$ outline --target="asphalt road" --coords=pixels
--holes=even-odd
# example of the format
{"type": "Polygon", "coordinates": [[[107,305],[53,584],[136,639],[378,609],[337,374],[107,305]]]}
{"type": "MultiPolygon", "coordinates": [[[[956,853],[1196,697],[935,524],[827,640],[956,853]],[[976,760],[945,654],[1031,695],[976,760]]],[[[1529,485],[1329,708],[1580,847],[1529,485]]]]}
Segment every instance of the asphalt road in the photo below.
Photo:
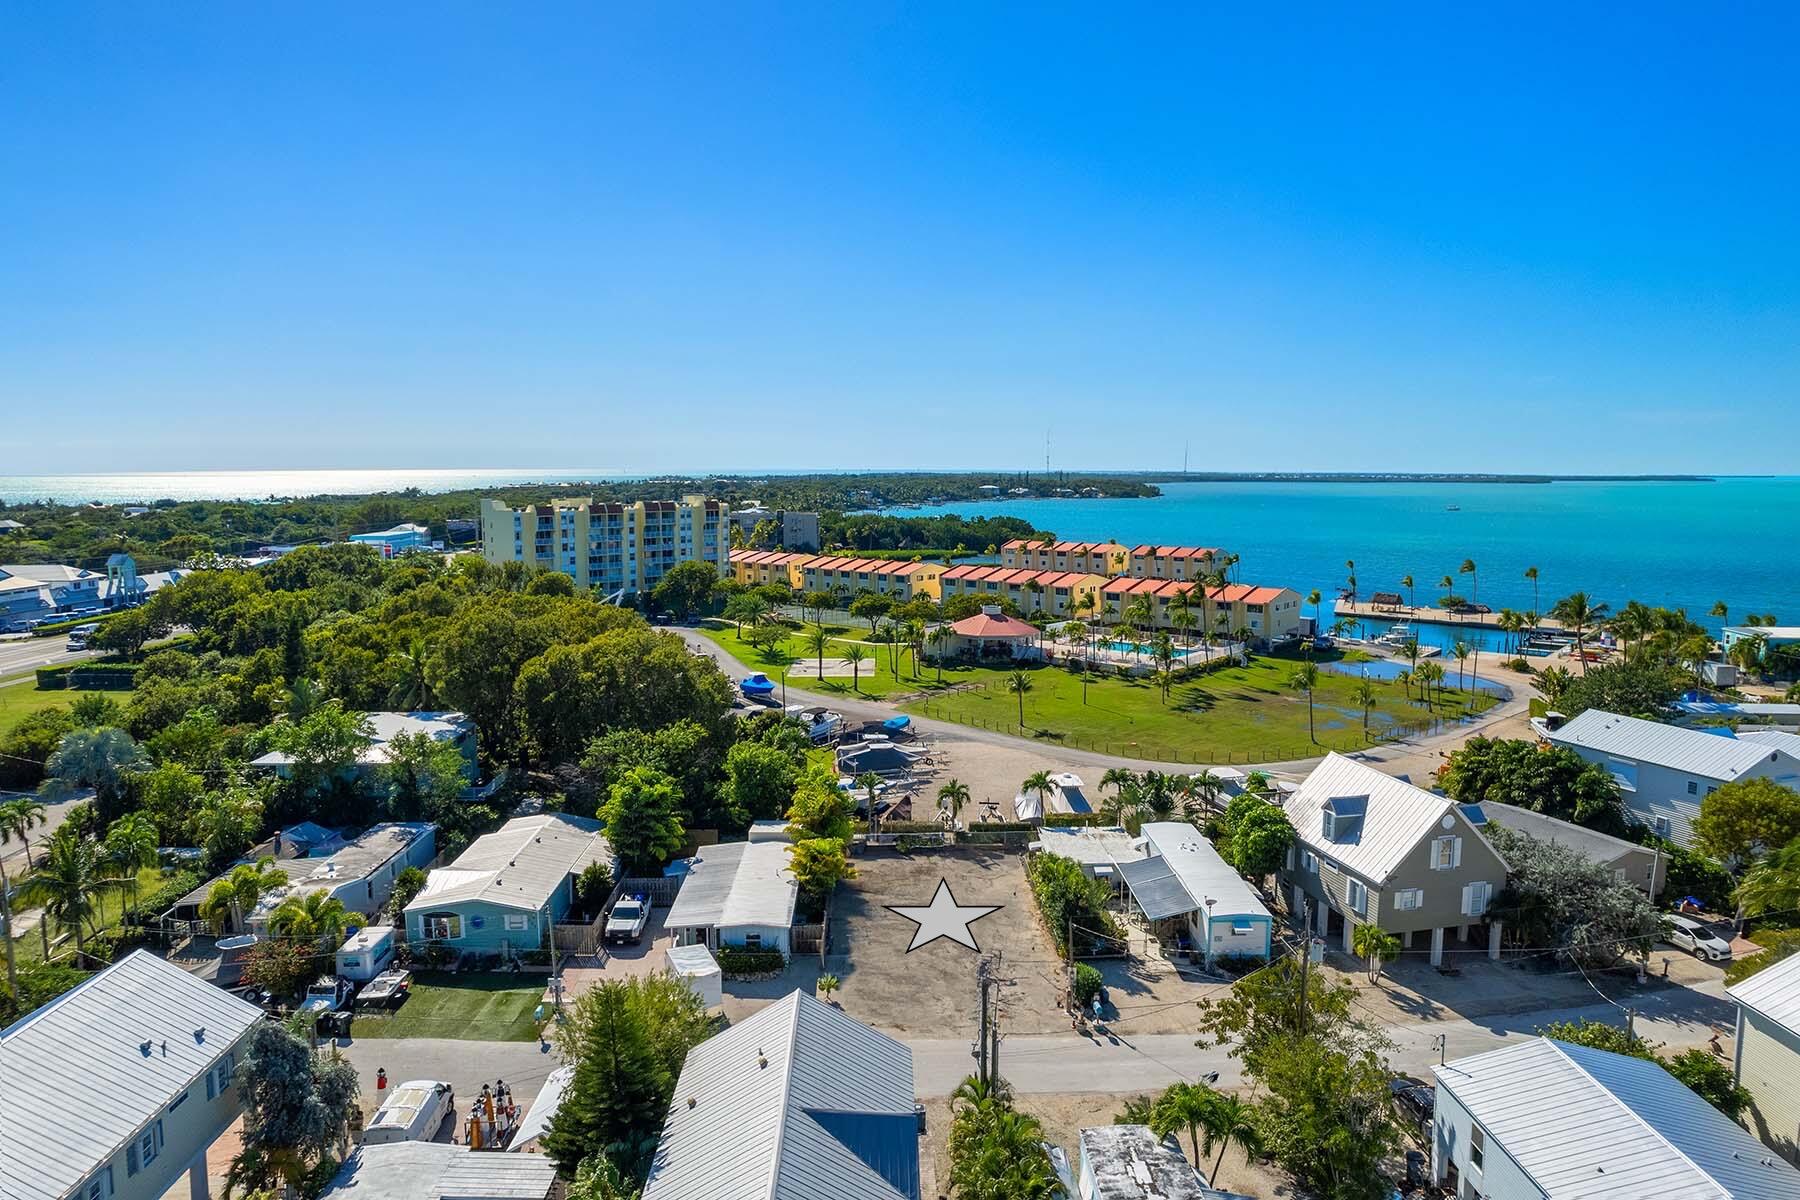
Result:
{"type": "MultiPolygon", "coordinates": [[[[1021,1093],[1058,1094],[1150,1091],[1217,1071],[1222,1087],[1241,1083],[1239,1064],[1223,1049],[1197,1047],[1191,1034],[1083,1036],[1073,1034],[1003,1038],[1001,1050],[1001,1073],[1021,1093]]],[[[554,1049],[538,1043],[510,1043],[431,1039],[370,1039],[340,1044],[372,1095],[377,1068],[385,1067],[391,1082],[417,1078],[449,1081],[460,1094],[472,1094],[482,1083],[503,1079],[522,1097],[532,1096],[560,1061],[554,1049]]],[[[1625,1018],[1621,1009],[1596,997],[1596,1003],[1468,1020],[1439,1020],[1386,1026],[1385,1031],[1396,1045],[1389,1058],[1394,1070],[1420,1076],[1441,1059],[1471,1055],[1534,1036],[1537,1028],[1549,1022],[1582,1018],[1618,1024],[1625,1018]],[[1446,1039],[1441,1053],[1435,1040],[1446,1039]]],[[[1676,1050],[1705,1045],[1714,1023],[1731,1023],[1721,981],[1690,988],[1672,988],[1636,998],[1638,1034],[1676,1050]]],[[[909,1040],[914,1059],[915,1091],[921,1097],[947,1096],[972,1069],[971,1042],[966,1039],[909,1040]]]]}
{"type": "Polygon", "coordinates": [[[37,668],[94,656],[96,651],[69,651],[64,637],[52,637],[38,638],[26,637],[0,639],[0,682],[29,673],[37,668]]]}

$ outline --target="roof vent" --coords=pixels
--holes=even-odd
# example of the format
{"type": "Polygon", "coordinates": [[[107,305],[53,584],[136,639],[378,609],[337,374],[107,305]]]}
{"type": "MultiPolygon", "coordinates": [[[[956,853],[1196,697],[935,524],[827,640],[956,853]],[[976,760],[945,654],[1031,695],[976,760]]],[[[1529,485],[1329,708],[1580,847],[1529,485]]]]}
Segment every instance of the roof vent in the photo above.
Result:
{"type": "Polygon", "coordinates": [[[149,1039],[140,1044],[140,1053],[145,1057],[149,1057],[151,1053],[153,1044],[149,1039]]]}
{"type": "Polygon", "coordinates": [[[695,1097],[690,1096],[687,1102],[688,1108],[691,1110],[696,1107],[697,1101],[695,1097]]]}
{"type": "Polygon", "coordinates": [[[204,1027],[199,1027],[195,1029],[193,1034],[196,1044],[204,1044],[205,1035],[205,1031],[204,1027]]]}

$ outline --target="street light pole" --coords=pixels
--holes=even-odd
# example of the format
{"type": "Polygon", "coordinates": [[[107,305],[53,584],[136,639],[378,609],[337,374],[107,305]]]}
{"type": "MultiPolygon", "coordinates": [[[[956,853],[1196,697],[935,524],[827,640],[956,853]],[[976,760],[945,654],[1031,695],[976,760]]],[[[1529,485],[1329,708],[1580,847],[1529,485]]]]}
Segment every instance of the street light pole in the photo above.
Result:
{"type": "Polygon", "coordinates": [[[1214,906],[1216,902],[1215,898],[1209,896],[1203,899],[1207,914],[1206,929],[1206,956],[1205,960],[1207,973],[1212,973],[1214,965],[1214,934],[1212,924],[1214,906]]]}

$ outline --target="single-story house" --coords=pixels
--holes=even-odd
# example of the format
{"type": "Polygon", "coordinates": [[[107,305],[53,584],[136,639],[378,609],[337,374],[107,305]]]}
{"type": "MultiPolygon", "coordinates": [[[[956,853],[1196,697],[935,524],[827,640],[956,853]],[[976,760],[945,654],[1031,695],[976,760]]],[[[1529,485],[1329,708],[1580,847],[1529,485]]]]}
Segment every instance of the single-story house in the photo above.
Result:
{"type": "Polygon", "coordinates": [[[949,635],[941,645],[933,647],[932,654],[950,658],[966,658],[1036,659],[1041,657],[1042,631],[1025,621],[1005,615],[997,605],[984,605],[979,613],[949,624],[949,635]]]}
{"type": "Polygon", "coordinates": [[[1737,1005],[1734,1071],[1738,1083],[1750,1091],[1754,1101],[1756,1126],[1767,1130],[1767,1138],[1792,1161],[1800,1161],[1800,955],[1792,955],[1727,988],[1727,996],[1737,1005]]]}
{"type": "Polygon", "coordinates": [[[12,1200],[159,1200],[186,1173],[192,1197],[208,1197],[206,1151],[241,1114],[234,1071],[250,1033],[266,1018],[260,1009],[144,950],[137,950],[0,1031],[0,1075],[10,1092],[0,1144],[0,1195],[12,1200]]]}
{"type": "Polygon", "coordinates": [[[790,952],[790,933],[797,901],[797,887],[789,866],[790,846],[782,842],[728,842],[704,848],[687,862],[687,870],[665,922],[677,946],[701,945],[714,952],[724,946],[790,952]]]}
{"type": "Polygon", "coordinates": [[[1074,861],[1090,877],[1106,883],[1117,891],[1125,886],[1120,864],[1144,857],[1144,841],[1120,827],[1046,826],[1038,831],[1037,838],[1028,848],[1031,853],[1043,852],[1074,861]]]}
{"type": "Polygon", "coordinates": [[[1656,1062],[1540,1037],[1433,1067],[1436,1085],[1432,1140],[1433,1179],[1456,1196],[1509,1200],[1594,1200],[1690,1197],[1701,1200],[1791,1200],[1800,1196],[1800,1174],[1656,1062]]]}
{"type": "Polygon", "coordinates": [[[1686,848],[1692,845],[1692,824],[1706,795],[1728,782],[1761,777],[1792,785],[1800,782],[1800,760],[1778,747],[1725,734],[1650,721],[1591,708],[1564,722],[1545,720],[1539,727],[1550,744],[1572,750],[1585,760],[1602,765],[1613,776],[1630,816],[1686,848]]]}
{"type": "Polygon", "coordinates": [[[719,1200],[724,1196],[767,1200],[922,1200],[919,1161],[920,1120],[915,1111],[912,1053],[908,1047],[807,994],[796,991],[694,1048],[686,1057],[641,1200],[719,1200]]]}
{"type": "Polygon", "coordinates": [[[1486,802],[1462,806],[1465,813],[1476,826],[1498,825],[1540,841],[1568,846],[1590,860],[1610,868],[1616,876],[1632,883],[1654,900],[1661,892],[1667,873],[1667,861],[1656,849],[1524,808],[1497,802],[1486,802]]]}
{"type": "Polygon", "coordinates": [[[426,867],[436,856],[436,825],[429,823],[382,823],[352,838],[325,856],[281,860],[275,865],[288,874],[288,884],[263,895],[248,918],[252,932],[264,933],[270,914],[289,896],[303,897],[310,892],[322,892],[342,902],[349,911],[372,917],[382,909],[392,892],[396,878],[406,867],[426,867]]]}
{"type": "MultiPolygon", "coordinates": [[[[375,711],[362,714],[367,718],[370,743],[359,755],[358,774],[367,773],[389,761],[388,744],[402,734],[429,734],[434,740],[454,742],[463,752],[465,760],[465,778],[472,782],[476,776],[477,760],[476,728],[472,719],[461,713],[452,711],[420,712],[375,711]]],[[[273,771],[284,779],[291,773],[292,757],[281,751],[272,751],[252,760],[250,766],[273,771]]]]}
{"type": "Polygon", "coordinates": [[[1147,1126],[1128,1124],[1082,1128],[1079,1137],[1079,1161],[1074,1200],[1244,1200],[1231,1194],[1210,1188],[1196,1166],[1188,1163],[1175,1137],[1159,1138],[1147,1126]]]}
{"type": "Polygon", "coordinates": [[[541,1153],[541,1140],[560,1107],[568,1087],[574,1076],[576,1068],[571,1065],[558,1068],[550,1073],[516,1128],[506,1148],[508,1152],[523,1153],[541,1153]]]}
{"type": "Polygon", "coordinates": [[[542,1155],[497,1153],[476,1150],[467,1145],[419,1141],[400,1141],[358,1147],[337,1172],[320,1200],[546,1200],[559,1193],[556,1165],[542,1155]]]}
{"type": "Polygon", "coordinates": [[[409,942],[436,941],[460,951],[508,954],[539,949],[549,937],[549,926],[561,920],[574,903],[574,878],[594,862],[603,863],[617,875],[617,862],[598,821],[561,813],[541,813],[513,819],[496,831],[476,839],[453,863],[430,872],[425,886],[403,911],[409,942]]]}
{"type": "Polygon", "coordinates": [[[1721,644],[1727,653],[1739,641],[1760,641],[1765,657],[1769,649],[1800,643],[1800,626],[1726,626],[1721,631],[1721,644]]]}
{"type": "Polygon", "coordinates": [[[1452,930],[1466,943],[1474,927],[1486,925],[1488,957],[1499,957],[1501,923],[1487,919],[1488,906],[1505,885],[1510,868],[1459,804],[1352,759],[1332,752],[1282,804],[1296,835],[1280,877],[1295,917],[1310,915],[1319,938],[1339,932],[1345,953],[1353,952],[1354,927],[1369,922],[1400,936],[1404,948],[1411,948],[1415,934],[1429,934],[1431,963],[1441,966],[1446,930],[1452,930]]]}

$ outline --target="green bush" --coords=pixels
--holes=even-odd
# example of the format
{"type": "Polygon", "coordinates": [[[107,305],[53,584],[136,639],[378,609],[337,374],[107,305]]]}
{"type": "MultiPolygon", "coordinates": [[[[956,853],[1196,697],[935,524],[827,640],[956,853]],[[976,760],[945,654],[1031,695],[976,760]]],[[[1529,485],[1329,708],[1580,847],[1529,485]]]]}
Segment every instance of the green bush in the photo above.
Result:
{"type": "Polygon", "coordinates": [[[715,957],[719,964],[723,975],[729,978],[738,978],[779,972],[785,968],[787,961],[781,951],[773,949],[750,949],[743,947],[726,945],[721,946],[715,957]]]}
{"type": "Polygon", "coordinates": [[[70,990],[88,978],[90,973],[59,963],[20,964],[17,970],[19,993],[16,999],[0,986],[0,1026],[5,1026],[70,990]]]}
{"type": "Polygon", "coordinates": [[[1736,959],[1725,969],[1725,982],[1729,985],[1734,985],[1800,951],[1800,930],[1788,930],[1766,940],[1758,939],[1765,947],[1764,952],[1736,959]]]}
{"type": "Polygon", "coordinates": [[[1074,973],[1074,991],[1076,1004],[1085,1009],[1097,995],[1103,983],[1103,977],[1098,969],[1086,963],[1076,963],[1074,973]]]}
{"type": "Polygon", "coordinates": [[[42,690],[85,689],[130,690],[136,686],[137,665],[120,663],[108,664],[75,663],[36,668],[37,687],[42,690]]]}
{"type": "Polygon", "coordinates": [[[141,926],[154,926],[159,922],[161,914],[174,905],[179,899],[195,889],[205,877],[196,870],[182,869],[168,875],[154,891],[141,894],[138,899],[124,910],[122,921],[124,925],[141,926]]]}
{"type": "Polygon", "coordinates": [[[1040,853],[1027,860],[1027,876],[1035,900],[1059,954],[1067,956],[1072,946],[1075,955],[1115,950],[1120,932],[1116,922],[1105,908],[1112,895],[1107,885],[1086,875],[1078,863],[1057,855],[1040,853]]]}

